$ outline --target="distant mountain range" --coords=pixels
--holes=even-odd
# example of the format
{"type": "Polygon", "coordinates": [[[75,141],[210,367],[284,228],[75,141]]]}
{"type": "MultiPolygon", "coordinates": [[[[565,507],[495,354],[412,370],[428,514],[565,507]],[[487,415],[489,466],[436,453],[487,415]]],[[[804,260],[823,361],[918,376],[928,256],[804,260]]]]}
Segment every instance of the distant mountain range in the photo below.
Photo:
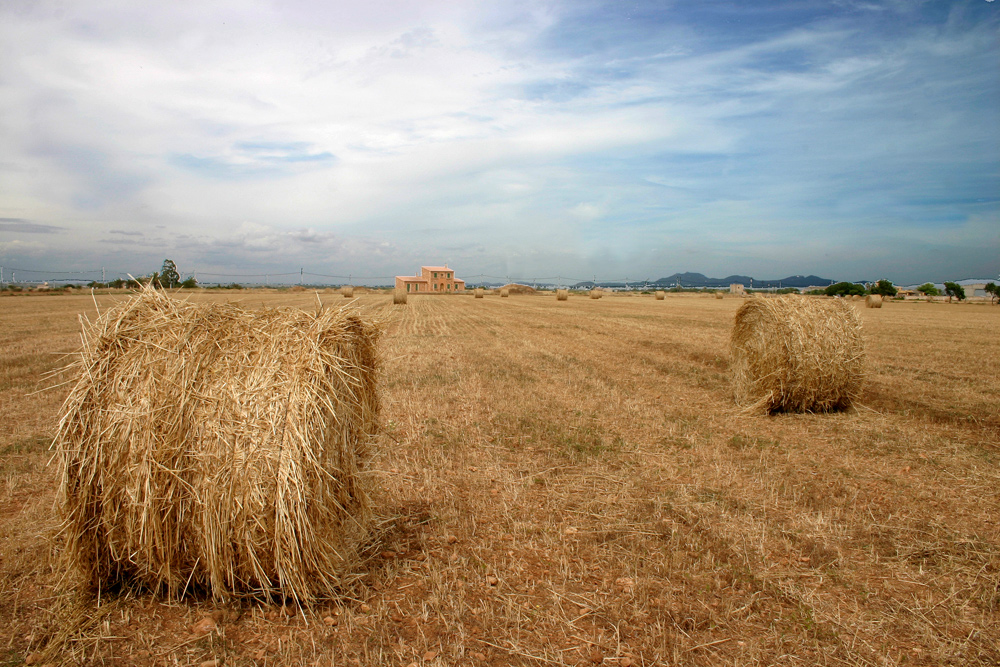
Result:
{"type": "Polygon", "coordinates": [[[756,288],[785,287],[803,287],[827,285],[833,284],[832,280],[823,278],[813,275],[805,276],[797,275],[775,280],[764,280],[742,275],[732,275],[725,278],[711,278],[699,273],[684,272],[658,279],[655,283],[659,285],[675,286],[679,283],[682,287],[727,287],[733,283],[740,283],[750,288],[751,284],[756,288]]]}
{"type": "MultiPolygon", "coordinates": [[[[742,275],[733,275],[723,278],[711,278],[699,273],[686,272],[660,278],[649,285],[664,288],[680,286],[684,287],[707,288],[728,288],[730,284],[739,283],[748,288],[752,287],[760,289],[786,287],[797,287],[795,288],[832,285],[834,281],[813,275],[805,276],[798,275],[774,280],[764,280],[742,275]]],[[[579,289],[596,286],[594,282],[586,281],[572,286],[579,289]]],[[[617,283],[595,283],[600,286],[609,287],[622,286],[617,283]]]]}

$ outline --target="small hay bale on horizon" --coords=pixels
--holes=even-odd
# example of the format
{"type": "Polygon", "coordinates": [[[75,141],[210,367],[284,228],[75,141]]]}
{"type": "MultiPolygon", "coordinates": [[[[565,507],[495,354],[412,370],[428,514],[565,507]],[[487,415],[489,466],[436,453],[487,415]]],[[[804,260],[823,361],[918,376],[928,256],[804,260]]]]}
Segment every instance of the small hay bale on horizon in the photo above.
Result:
{"type": "Polygon", "coordinates": [[[504,287],[499,290],[500,297],[505,298],[509,298],[510,294],[510,289],[506,287],[504,287]]]}
{"type": "Polygon", "coordinates": [[[176,599],[188,591],[203,591],[220,601],[239,596],[294,598],[304,604],[333,597],[360,574],[362,546],[370,536],[373,477],[369,468],[378,429],[379,398],[377,388],[379,323],[366,321],[348,309],[322,309],[315,314],[293,309],[249,309],[233,304],[192,304],[147,290],[114,306],[84,327],[78,379],[65,402],[54,443],[60,476],[57,501],[65,544],[61,557],[71,585],[98,591],[131,581],[176,599]]]}
{"type": "Polygon", "coordinates": [[[882,308],[883,304],[883,296],[876,294],[870,294],[865,297],[865,304],[866,308],[882,308]]]}
{"type": "Polygon", "coordinates": [[[354,298],[354,287],[351,285],[346,285],[341,287],[341,292],[345,298],[354,298]]]}
{"type": "Polygon", "coordinates": [[[724,297],[723,293],[721,292],[715,292],[715,298],[718,299],[723,299],[724,297]]]}
{"type": "Polygon", "coordinates": [[[480,299],[484,298],[484,294],[485,292],[484,288],[476,288],[473,290],[474,298],[479,299],[480,299]]]}
{"type": "Polygon", "coordinates": [[[395,288],[393,294],[393,305],[403,305],[407,304],[407,292],[403,289],[399,288],[395,288]]]}
{"type": "Polygon", "coordinates": [[[556,296],[557,300],[562,301],[567,301],[568,299],[569,293],[568,289],[556,289],[556,296]]]}
{"type": "Polygon", "coordinates": [[[787,296],[771,299],[749,299],[736,312],[730,343],[730,368],[735,401],[747,412],[820,412],[847,408],[856,400],[864,381],[865,353],[861,322],[856,310],[842,300],[822,300],[799,296],[787,296]]]}
{"type": "Polygon", "coordinates": [[[517,283],[510,283],[501,288],[508,290],[511,295],[523,295],[536,294],[537,290],[530,286],[517,283]]]}
{"type": "Polygon", "coordinates": [[[654,296],[656,300],[664,300],[665,298],[665,292],[661,290],[659,290],[655,292],[654,296]]]}
{"type": "Polygon", "coordinates": [[[595,288],[591,290],[589,295],[591,299],[598,299],[602,298],[603,294],[601,288],[595,288]]]}

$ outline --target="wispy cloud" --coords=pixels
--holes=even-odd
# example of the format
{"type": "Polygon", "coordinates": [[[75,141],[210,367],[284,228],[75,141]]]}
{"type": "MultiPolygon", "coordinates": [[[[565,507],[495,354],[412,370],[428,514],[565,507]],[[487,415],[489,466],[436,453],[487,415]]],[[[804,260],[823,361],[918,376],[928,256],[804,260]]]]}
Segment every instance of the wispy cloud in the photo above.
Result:
{"type": "Polygon", "coordinates": [[[64,228],[57,226],[38,223],[20,218],[0,218],[0,232],[15,233],[46,234],[54,234],[64,230],[64,228]]]}
{"type": "Polygon", "coordinates": [[[233,5],[213,2],[137,8],[122,1],[78,3],[55,11],[43,0],[19,8],[0,6],[0,174],[0,209],[63,227],[46,245],[53,260],[90,254],[92,265],[130,239],[131,261],[160,262],[167,251],[187,264],[336,267],[392,275],[425,261],[450,261],[472,273],[495,271],[603,273],[606,277],[692,270],[707,273],[815,273],[848,278],[891,272],[897,281],[917,280],[923,270],[998,272],[1000,241],[982,230],[1000,227],[1000,171],[998,3],[911,3],[900,0],[741,3],[577,2],[541,0],[522,3],[302,3],[233,5]],[[861,238],[879,239],[872,252],[857,250],[861,238]]]}

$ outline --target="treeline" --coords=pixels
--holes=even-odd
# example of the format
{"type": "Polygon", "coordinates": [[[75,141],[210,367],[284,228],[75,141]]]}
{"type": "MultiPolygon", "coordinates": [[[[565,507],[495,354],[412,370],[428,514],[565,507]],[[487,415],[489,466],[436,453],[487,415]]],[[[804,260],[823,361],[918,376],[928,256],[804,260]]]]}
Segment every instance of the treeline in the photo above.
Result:
{"type": "MultiPolygon", "coordinates": [[[[843,296],[875,294],[888,298],[895,297],[899,291],[890,281],[882,279],[867,289],[864,285],[848,282],[841,282],[833,284],[821,290],[812,290],[809,294],[833,296],[843,296]]],[[[947,281],[944,284],[944,295],[955,298],[960,301],[967,299],[964,287],[958,283],[947,281]]],[[[929,282],[918,287],[917,291],[927,296],[942,296],[942,291],[929,282]]],[[[985,291],[995,299],[1000,299],[1000,287],[990,281],[985,287],[985,291]]]]}

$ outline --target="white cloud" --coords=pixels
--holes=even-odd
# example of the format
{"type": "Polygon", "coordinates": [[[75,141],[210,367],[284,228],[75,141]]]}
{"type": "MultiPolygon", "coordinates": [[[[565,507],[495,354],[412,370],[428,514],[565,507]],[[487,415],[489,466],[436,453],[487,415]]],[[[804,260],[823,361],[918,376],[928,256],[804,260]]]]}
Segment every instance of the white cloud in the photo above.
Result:
{"type": "Polygon", "coordinates": [[[417,253],[443,252],[481,266],[588,265],[598,248],[608,248],[616,271],[644,261],[643,272],[697,254],[705,264],[690,270],[744,272],[723,249],[753,236],[761,264],[790,253],[811,262],[846,229],[853,235],[876,223],[898,239],[951,218],[979,214],[967,202],[996,191],[999,138],[990,123],[1000,92],[996,68],[995,17],[978,23],[954,14],[942,24],[908,8],[907,21],[882,34],[871,24],[904,11],[894,3],[855,3],[795,27],[769,30],[759,38],[695,16],[696,9],[675,5],[653,17],[663,24],[611,26],[613,5],[548,2],[509,3],[183,2],[151,6],[89,0],[68,5],[42,2],[0,8],[0,174],[0,216],[35,220],[69,230],[46,240],[53,259],[91,248],[94,263],[132,239],[132,256],[146,261],[173,246],[214,265],[311,261],[362,265],[368,252],[389,271],[390,262],[418,263],[417,253]],[[680,250],[649,257],[650,236],[680,250]]]}

